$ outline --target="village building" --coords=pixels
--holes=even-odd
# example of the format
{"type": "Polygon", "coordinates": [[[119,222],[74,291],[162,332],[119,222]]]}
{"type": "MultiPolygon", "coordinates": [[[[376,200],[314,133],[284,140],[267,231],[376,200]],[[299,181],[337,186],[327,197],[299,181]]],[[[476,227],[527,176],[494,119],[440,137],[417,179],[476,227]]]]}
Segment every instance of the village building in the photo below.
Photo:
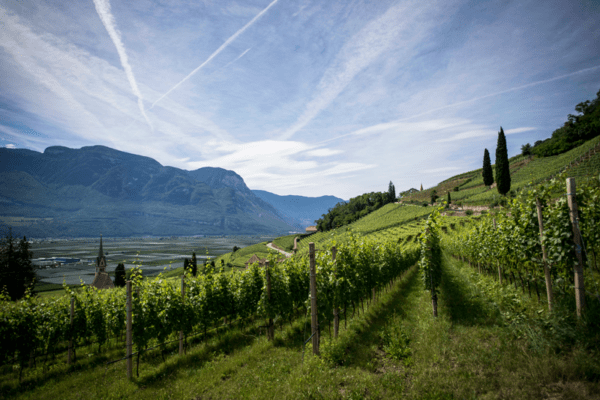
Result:
{"type": "Polygon", "coordinates": [[[106,271],[106,259],[103,252],[102,241],[102,237],[101,235],[100,242],[99,254],[97,258],[96,267],[95,277],[93,282],[91,286],[101,289],[114,288],[114,284],[110,277],[106,271]]]}
{"type": "Polygon", "coordinates": [[[305,231],[308,233],[312,233],[317,232],[317,226],[310,226],[305,229],[305,231]]]}

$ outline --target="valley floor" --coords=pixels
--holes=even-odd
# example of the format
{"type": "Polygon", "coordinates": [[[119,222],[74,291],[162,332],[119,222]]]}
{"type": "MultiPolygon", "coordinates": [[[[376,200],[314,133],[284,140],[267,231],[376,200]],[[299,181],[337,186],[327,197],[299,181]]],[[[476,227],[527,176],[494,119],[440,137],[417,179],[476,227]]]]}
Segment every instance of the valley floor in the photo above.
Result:
{"type": "MultiPolygon", "coordinates": [[[[432,318],[430,293],[424,291],[417,268],[413,267],[362,314],[349,319],[345,330],[343,319],[340,324],[341,335],[336,345],[331,345],[328,326],[324,328],[321,347],[322,357],[313,357],[308,346],[303,357],[302,344],[309,335],[311,321],[303,317],[277,328],[274,342],[268,342],[259,328],[231,329],[189,349],[185,356],[177,356],[174,347],[164,363],[159,353],[142,357],[139,377],[128,382],[124,362],[107,365],[99,361],[85,364],[85,354],[77,356],[83,359],[75,369],[67,373],[48,374],[44,377],[25,379],[23,387],[5,391],[1,398],[36,399],[126,398],[179,399],[392,399],[600,399],[600,367],[597,349],[582,350],[576,347],[559,353],[537,350],[524,338],[517,338],[502,316],[503,309],[486,288],[494,287],[493,277],[478,277],[464,264],[445,256],[437,319],[432,318]]],[[[527,295],[508,293],[522,302],[525,308],[533,312],[544,306],[527,295]]],[[[15,379],[15,373],[0,375],[2,380],[15,379]]],[[[120,354],[107,354],[107,359],[116,359],[120,354]]]]}

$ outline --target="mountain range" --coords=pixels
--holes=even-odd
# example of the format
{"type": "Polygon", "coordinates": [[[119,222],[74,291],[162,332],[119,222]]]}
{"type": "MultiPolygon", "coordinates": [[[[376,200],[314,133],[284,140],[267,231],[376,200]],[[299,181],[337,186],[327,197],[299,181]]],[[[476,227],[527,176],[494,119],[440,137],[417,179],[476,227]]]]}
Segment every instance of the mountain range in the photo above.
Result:
{"type": "MultiPolygon", "coordinates": [[[[306,221],[320,217],[321,207],[313,215],[295,212],[292,207],[281,209],[257,195],[247,187],[242,177],[233,171],[218,168],[206,167],[191,171],[162,165],[152,158],[131,154],[103,146],[92,146],[75,149],[59,146],[48,147],[43,153],[30,150],[0,148],[0,228],[11,226],[16,234],[34,237],[73,237],[104,236],[177,235],[279,234],[304,229],[306,221]]],[[[262,191],[275,199],[279,196],[262,191]]]]}
{"type": "Polygon", "coordinates": [[[285,216],[287,221],[298,223],[304,227],[315,225],[315,220],[325,214],[339,202],[346,202],[342,199],[334,196],[309,197],[293,195],[281,196],[262,190],[251,190],[254,194],[266,202],[272,205],[277,209],[285,216]]]}

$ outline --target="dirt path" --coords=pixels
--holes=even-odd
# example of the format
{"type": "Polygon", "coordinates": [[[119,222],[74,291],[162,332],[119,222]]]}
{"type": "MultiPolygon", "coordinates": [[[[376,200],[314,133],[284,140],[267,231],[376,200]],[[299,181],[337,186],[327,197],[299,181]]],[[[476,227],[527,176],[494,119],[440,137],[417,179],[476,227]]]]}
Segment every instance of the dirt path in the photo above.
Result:
{"type": "Polygon", "coordinates": [[[285,252],[285,251],[280,249],[273,246],[272,242],[269,242],[266,246],[271,249],[277,251],[282,254],[284,255],[288,258],[292,256],[292,253],[285,252]]]}

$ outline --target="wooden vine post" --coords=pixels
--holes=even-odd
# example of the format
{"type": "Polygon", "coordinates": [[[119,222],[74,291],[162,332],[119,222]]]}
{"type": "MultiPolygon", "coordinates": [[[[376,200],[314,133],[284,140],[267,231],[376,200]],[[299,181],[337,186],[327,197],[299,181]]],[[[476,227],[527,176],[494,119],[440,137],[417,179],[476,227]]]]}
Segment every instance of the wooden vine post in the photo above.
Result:
{"type": "MultiPolygon", "coordinates": [[[[543,223],[541,202],[539,198],[536,198],[536,203],[538,220],[539,224],[540,239],[542,250],[542,259],[545,276],[549,312],[552,312],[553,306],[553,295],[552,282],[551,278],[550,271],[547,261],[547,254],[545,246],[542,240],[543,236],[543,223]]],[[[516,282],[515,285],[516,288],[516,282]]]]}
{"type": "MultiPolygon", "coordinates": [[[[265,268],[267,285],[267,297],[269,304],[270,307],[271,305],[271,287],[270,268],[270,263],[268,260],[265,264],[265,268]]],[[[267,331],[268,340],[273,342],[274,338],[274,328],[273,319],[269,318],[268,322],[267,331]]]]}
{"type": "MultiPolygon", "coordinates": [[[[183,330],[179,331],[179,355],[183,355],[184,353],[184,349],[183,330]]],[[[182,301],[184,301],[185,295],[185,280],[184,282],[185,275],[181,275],[181,289],[182,301]]]]}
{"type": "Polygon", "coordinates": [[[71,365],[73,361],[73,334],[74,312],[74,301],[75,301],[74,297],[71,297],[70,308],[70,338],[68,346],[68,365],[71,365]]]}
{"type": "Polygon", "coordinates": [[[316,276],[315,246],[313,242],[309,242],[309,247],[310,278],[311,306],[311,329],[312,339],[313,355],[320,355],[319,348],[318,316],[317,313],[317,299],[316,276]]]}
{"type": "MultiPolygon", "coordinates": [[[[499,261],[497,261],[498,270],[499,282],[502,286],[503,280],[502,271],[501,266],[499,261]]],[[[496,222],[495,217],[493,220],[493,225],[495,231],[496,229],[496,222]]]]}
{"type": "MultiPolygon", "coordinates": [[[[334,311],[334,338],[336,339],[338,338],[339,330],[339,304],[335,304],[334,311]]],[[[332,252],[332,259],[335,263],[336,258],[337,250],[335,246],[333,246],[331,250],[332,252]]],[[[337,273],[336,275],[336,281],[337,279],[337,273]]]]}
{"type": "Polygon", "coordinates": [[[577,262],[574,266],[574,280],[577,312],[577,316],[581,317],[582,313],[585,308],[585,289],[583,273],[583,262],[581,236],[579,228],[578,208],[575,196],[576,192],[576,184],[574,178],[567,178],[567,195],[568,205],[570,212],[570,217],[572,225],[577,262]]]}
{"type": "Polygon", "coordinates": [[[126,304],[127,315],[126,320],[126,345],[127,367],[127,375],[128,379],[131,379],[133,375],[133,367],[132,350],[133,348],[132,337],[132,284],[131,279],[126,282],[126,297],[127,295],[126,304]]]}

